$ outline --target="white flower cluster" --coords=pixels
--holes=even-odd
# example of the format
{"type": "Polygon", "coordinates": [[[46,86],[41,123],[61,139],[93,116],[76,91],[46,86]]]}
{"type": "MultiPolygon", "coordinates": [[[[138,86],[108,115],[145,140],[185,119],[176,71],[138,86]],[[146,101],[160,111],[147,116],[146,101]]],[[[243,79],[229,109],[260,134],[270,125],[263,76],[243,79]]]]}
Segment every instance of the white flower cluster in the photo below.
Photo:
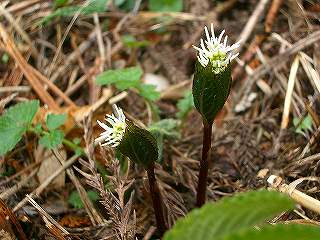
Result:
{"type": "Polygon", "coordinates": [[[115,147],[119,145],[122,139],[125,132],[126,125],[125,120],[126,119],[124,114],[121,108],[118,108],[115,104],[111,107],[113,107],[113,114],[109,115],[106,115],[105,119],[107,123],[107,124],[101,122],[101,121],[97,120],[97,122],[105,131],[101,133],[99,138],[95,139],[95,143],[100,143],[102,147],[103,146],[108,145],[112,147],[115,147]]]}
{"type": "Polygon", "coordinates": [[[219,37],[216,37],[214,31],[213,24],[211,24],[211,36],[207,27],[204,28],[206,36],[206,40],[200,39],[200,47],[192,46],[199,52],[197,57],[200,63],[203,67],[207,66],[209,62],[211,63],[213,68],[213,72],[217,74],[218,73],[224,70],[227,65],[240,54],[233,51],[240,46],[240,41],[232,45],[231,46],[227,45],[228,36],[225,36],[223,41],[222,41],[225,30],[220,33],[219,37]]]}

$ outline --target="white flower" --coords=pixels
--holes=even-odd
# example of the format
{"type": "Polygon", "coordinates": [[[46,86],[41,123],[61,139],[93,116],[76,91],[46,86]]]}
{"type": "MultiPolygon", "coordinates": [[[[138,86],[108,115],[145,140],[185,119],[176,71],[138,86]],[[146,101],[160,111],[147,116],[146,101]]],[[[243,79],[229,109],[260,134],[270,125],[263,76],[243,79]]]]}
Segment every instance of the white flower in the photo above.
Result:
{"type": "Polygon", "coordinates": [[[125,119],[126,119],[124,114],[121,108],[119,108],[114,104],[113,106],[112,104],[113,110],[113,114],[111,115],[106,115],[105,119],[107,123],[107,124],[102,123],[101,121],[97,120],[97,122],[105,131],[101,133],[99,138],[95,139],[95,143],[100,143],[102,147],[103,146],[108,145],[112,147],[115,147],[119,145],[123,137],[125,130],[126,126],[125,119]]]}
{"type": "Polygon", "coordinates": [[[231,46],[227,45],[228,36],[225,36],[223,42],[222,40],[225,29],[220,33],[219,37],[216,37],[214,31],[213,24],[211,24],[211,35],[210,35],[207,27],[204,28],[206,36],[206,40],[200,39],[200,47],[192,46],[199,52],[197,57],[200,63],[203,67],[207,66],[209,62],[212,64],[213,70],[216,74],[224,70],[227,65],[240,54],[238,53],[234,54],[234,50],[240,46],[240,41],[232,45],[231,46]]]}

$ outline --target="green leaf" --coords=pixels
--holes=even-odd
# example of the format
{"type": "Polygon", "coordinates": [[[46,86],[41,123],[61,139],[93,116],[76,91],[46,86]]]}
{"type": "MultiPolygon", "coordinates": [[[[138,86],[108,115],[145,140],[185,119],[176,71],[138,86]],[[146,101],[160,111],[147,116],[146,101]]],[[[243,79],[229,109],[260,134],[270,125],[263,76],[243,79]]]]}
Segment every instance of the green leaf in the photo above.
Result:
{"type": "Polygon", "coordinates": [[[146,99],[150,101],[154,101],[160,98],[160,93],[156,90],[156,86],[155,85],[147,84],[139,84],[141,85],[137,87],[138,90],[140,95],[146,99]]]}
{"type": "Polygon", "coordinates": [[[6,171],[1,172],[0,175],[2,177],[7,177],[11,176],[16,173],[16,171],[13,167],[9,166],[7,166],[5,170],[6,171]]]}
{"type": "Polygon", "coordinates": [[[147,46],[151,43],[150,42],[145,40],[146,41],[138,41],[134,36],[130,35],[123,35],[122,37],[122,41],[124,44],[126,46],[130,48],[138,48],[147,46]]]}
{"type": "Polygon", "coordinates": [[[179,120],[168,118],[170,119],[164,119],[159,121],[155,123],[150,124],[150,125],[148,128],[149,131],[153,133],[157,133],[156,132],[162,135],[167,137],[178,138],[180,137],[180,133],[178,131],[178,127],[180,123],[180,121],[179,120]]]}
{"type": "Polygon", "coordinates": [[[1,58],[1,62],[5,64],[7,64],[8,63],[10,58],[8,54],[7,53],[3,53],[2,57],[1,58]]]}
{"type": "Polygon", "coordinates": [[[223,107],[229,95],[232,80],[231,77],[231,70],[230,63],[225,69],[225,70],[217,74],[213,72],[211,64],[204,68],[197,60],[196,64],[192,90],[194,100],[194,104],[196,108],[202,116],[204,121],[208,123],[212,123],[215,117],[218,113],[223,107]]]}
{"type": "Polygon", "coordinates": [[[97,13],[104,12],[106,11],[107,5],[108,0],[90,0],[90,2],[84,5],[85,4],[73,6],[68,6],[59,8],[49,15],[47,16],[42,19],[41,23],[45,24],[49,22],[53,19],[57,17],[69,17],[73,16],[79,12],[80,12],[81,15],[88,15],[97,12],[97,13]]]}
{"type": "Polygon", "coordinates": [[[180,134],[178,131],[178,127],[180,123],[180,121],[173,119],[164,119],[152,124],[148,127],[148,129],[155,138],[157,142],[159,157],[158,155],[158,160],[159,162],[162,158],[163,152],[163,142],[165,138],[180,138],[180,134]]]}
{"type": "Polygon", "coordinates": [[[143,73],[142,69],[139,67],[131,67],[127,68],[114,70],[108,70],[97,76],[96,83],[100,85],[107,85],[114,84],[118,89],[122,90],[126,90],[130,88],[134,88],[138,90],[139,94],[147,100],[152,101],[156,100],[160,97],[160,93],[156,89],[154,85],[146,84],[141,83],[140,80],[143,73]]]}
{"type": "Polygon", "coordinates": [[[131,67],[127,68],[114,70],[109,70],[104,72],[97,76],[96,81],[97,84],[102,85],[106,85],[115,84],[115,85],[118,89],[123,90],[127,89],[131,87],[137,87],[139,84],[141,77],[143,73],[142,69],[139,67],[131,67]]]}
{"type": "Polygon", "coordinates": [[[122,5],[122,3],[123,5],[126,0],[113,0],[114,5],[118,7],[122,5]]]}
{"type": "Polygon", "coordinates": [[[64,138],[64,133],[60,130],[52,130],[47,134],[41,137],[39,141],[40,144],[49,149],[52,149],[56,147],[61,144],[64,138]]]}
{"type": "Polygon", "coordinates": [[[77,145],[80,145],[81,141],[81,139],[77,137],[73,139],[72,142],[77,145]]]}
{"type": "Polygon", "coordinates": [[[60,7],[68,3],[68,0],[54,0],[54,6],[55,8],[60,7]]]}
{"type": "MultiPolygon", "coordinates": [[[[72,191],[70,195],[69,194],[68,203],[71,205],[75,208],[82,209],[80,208],[84,208],[84,206],[81,199],[79,194],[78,191],[74,190],[76,191],[72,191]]],[[[88,192],[87,190],[87,195],[91,202],[96,202],[99,198],[99,194],[95,191],[89,190],[88,192]]]]}
{"type": "Polygon", "coordinates": [[[238,194],[233,197],[226,197],[219,201],[214,203],[207,203],[202,208],[193,210],[183,219],[178,220],[173,228],[164,235],[164,240],[221,240],[225,237],[236,232],[250,228],[267,220],[284,211],[290,210],[294,208],[294,203],[286,195],[273,191],[262,190],[238,194]]]}
{"type": "Polygon", "coordinates": [[[150,164],[158,159],[158,152],[157,143],[155,139],[150,132],[144,129],[138,127],[131,122],[127,120],[126,123],[126,127],[124,135],[120,143],[117,148],[121,153],[129,158],[134,162],[138,164],[141,164],[144,168],[148,168],[150,164]]]}
{"type": "Polygon", "coordinates": [[[42,125],[41,123],[37,123],[34,127],[33,129],[35,133],[39,135],[43,132],[42,125]]]}
{"type": "Polygon", "coordinates": [[[125,1],[120,7],[121,9],[126,11],[129,12],[127,11],[132,11],[136,3],[136,0],[125,0],[125,1]]]}
{"type": "Polygon", "coordinates": [[[295,118],[293,119],[293,123],[296,128],[295,132],[300,134],[304,135],[307,130],[312,130],[312,117],[308,114],[301,122],[299,118],[295,118]]]}
{"type": "Polygon", "coordinates": [[[177,102],[177,106],[179,111],[177,112],[176,117],[180,119],[184,119],[192,109],[194,106],[192,91],[189,90],[185,92],[184,97],[177,102]]]}
{"type": "Polygon", "coordinates": [[[148,102],[147,100],[146,105],[147,103],[150,107],[152,114],[152,120],[155,121],[159,121],[160,119],[161,110],[159,108],[154,102],[150,101],[148,102]]]}
{"type": "Polygon", "coordinates": [[[149,10],[153,11],[162,12],[181,12],[183,9],[183,0],[149,0],[149,10]]]}
{"type": "MultiPolygon", "coordinates": [[[[293,224],[285,225],[279,224],[275,226],[267,226],[260,230],[250,229],[233,234],[231,234],[222,240],[316,240],[320,239],[320,228],[315,226],[299,225],[293,224]]],[[[211,239],[214,240],[214,238],[211,239]]]]}
{"type": "Polygon", "coordinates": [[[53,130],[58,128],[59,127],[64,124],[67,118],[67,116],[64,112],[64,114],[48,114],[46,120],[46,124],[49,130],[53,130]]]}
{"type": "Polygon", "coordinates": [[[39,100],[26,101],[28,102],[19,103],[14,106],[7,109],[4,113],[0,118],[0,140],[1,138],[0,147],[0,156],[3,155],[14,148],[17,143],[19,142],[22,136],[27,130],[29,128],[34,117],[39,108],[39,100]]]}

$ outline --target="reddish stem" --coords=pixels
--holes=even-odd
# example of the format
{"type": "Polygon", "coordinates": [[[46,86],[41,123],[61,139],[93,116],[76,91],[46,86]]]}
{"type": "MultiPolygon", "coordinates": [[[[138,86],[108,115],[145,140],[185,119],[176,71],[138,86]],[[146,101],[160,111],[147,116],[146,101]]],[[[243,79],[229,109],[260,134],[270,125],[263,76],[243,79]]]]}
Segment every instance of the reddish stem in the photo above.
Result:
{"type": "Polygon", "coordinates": [[[164,219],[163,210],[162,198],[160,192],[156,179],[154,169],[154,163],[153,163],[148,167],[147,171],[150,193],[152,198],[155,215],[156,218],[157,228],[161,238],[167,229],[164,219]]]}
{"type": "Polygon", "coordinates": [[[198,183],[197,195],[197,199],[196,206],[200,207],[205,203],[206,199],[206,194],[207,180],[209,164],[208,158],[211,145],[212,127],[213,123],[209,123],[205,122],[203,124],[203,143],[202,154],[202,158],[200,162],[200,167],[198,183]]]}

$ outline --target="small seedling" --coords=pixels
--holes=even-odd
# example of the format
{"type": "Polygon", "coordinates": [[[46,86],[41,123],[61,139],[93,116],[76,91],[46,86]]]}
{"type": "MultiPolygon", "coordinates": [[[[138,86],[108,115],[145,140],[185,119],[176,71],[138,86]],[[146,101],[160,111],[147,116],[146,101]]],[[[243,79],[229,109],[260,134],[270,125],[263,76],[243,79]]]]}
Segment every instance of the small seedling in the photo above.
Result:
{"type": "Polygon", "coordinates": [[[301,119],[296,117],[293,119],[293,123],[296,129],[295,128],[295,132],[301,134],[305,136],[308,130],[312,130],[312,119],[310,115],[308,114],[305,118],[301,119]]]}
{"type": "Polygon", "coordinates": [[[138,127],[126,118],[122,110],[115,105],[113,105],[113,115],[106,115],[106,124],[98,120],[98,123],[104,130],[96,140],[95,138],[95,142],[101,144],[101,146],[108,146],[116,148],[120,151],[120,153],[127,157],[132,161],[144,167],[147,172],[151,197],[153,202],[154,211],[156,217],[157,227],[161,237],[167,229],[164,219],[163,212],[163,205],[162,198],[156,179],[154,169],[154,163],[158,158],[158,149],[156,140],[149,131],[138,127]]]}
{"type": "Polygon", "coordinates": [[[66,120],[67,116],[64,114],[48,114],[46,121],[46,131],[42,126],[40,122],[32,126],[32,122],[39,108],[39,100],[32,100],[30,101],[23,102],[15,105],[6,110],[2,116],[0,116],[0,139],[6,139],[6,141],[2,141],[0,145],[0,156],[1,156],[12,150],[21,139],[23,135],[27,132],[32,132],[39,137],[39,143],[48,149],[52,149],[63,143],[65,145],[69,147],[75,151],[77,155],[82,155],[85,153],[81,147],[65,138],[63,131],[58,129],[66,120]]]}
{"type": "Polygon", "coordinates": [[[218,113],[223,107],[229,95],[232,80],[231,75],[231,69],[230,62],[238,56],[238,53],[234,55],[234,50],[240,46],[239,42],[236,43],[230,46],[227,43],[228,36],[225,36],[224,40],[222,40],[225,31],[223,30],[220,35],[216,38],[213,27],[211,23],[211,35],[207,27],[204,28],[206,37],[206,40],[200,39],[200,47],[193,46],[198,52],[198,61],[196,61],[192,90],[194,102],[194,105],[201,115],[203,120],[203,139],[202,158],[200,164],[200,168],[197,193],[197,201],[196,205],[200,207],[205,203],[206,195],[206,188],[209,163],[208,158],[211,145],[212,126],[215,118],[218,113]]]}

